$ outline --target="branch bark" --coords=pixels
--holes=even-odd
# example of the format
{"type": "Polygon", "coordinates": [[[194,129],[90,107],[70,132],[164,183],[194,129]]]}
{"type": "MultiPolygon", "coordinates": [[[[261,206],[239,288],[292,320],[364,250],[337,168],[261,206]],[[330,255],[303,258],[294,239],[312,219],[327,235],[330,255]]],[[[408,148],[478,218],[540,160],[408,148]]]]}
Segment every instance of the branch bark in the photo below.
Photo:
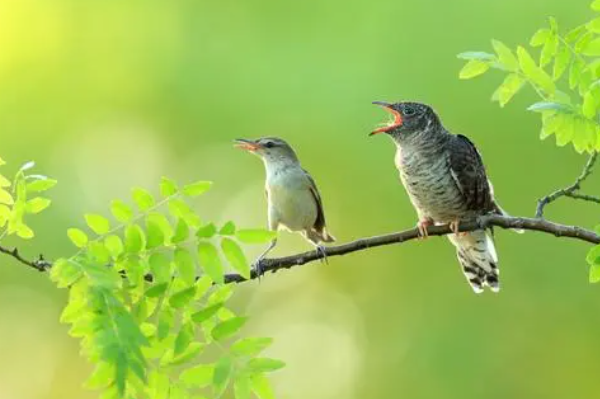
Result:
{"type": "MultiPolygon", "coordinates": [[[[325,254],[315,251],[311,251],[279,258],[269,258],[262,260],[261,268],[266,272],[274,273],[282,269],[287,269],[305,264],[328,257],[340,256],[375,247],[394,244],[398,244],[420,238],[418,228],[390,234],[359,239],[342,245],[325,247],[325,254]]],[[[542,219],[519,217],[512,217],[496,215],[486,215],[474,221],[468,221],[460,224],[459,231],[464,232],[494,227],[499,227],[505,229],[518,229],[536,231],[553,235],[557,237],[567,237],[595,244],[600,244],[600,236],[594,232],[577,226],[571,226],[559,224],[542,219]]],[[[441,236],[453,233],[447,224],[442,226],[432,226],[427,229],[429,236],[441,236]]],[[[244,277],[235,273],[225,275],[225,283],[238,283],[246,281],[244,277]]],[[[260,277],[253,271],[251,275],[251,280],[260,277]]]]}
{"type": "MultiPolygon", "coordinates": [[[[316,251],[310,251],[279,258],[266,258],[261,261],[261,266],[265,273],[274,273],[280,270],[303,265],[328,257],[340,256],[376,247],[403,243],[420,238],[418,229],[414,228],[405,231],[360,239],[340,245],[326,247],[324,253],[316,251]]],[[[516,229],[536,231],[560,237],[570,238],[593,244],[600,244],[600,236],[593,231],[576,226],[564,225],[537,218],[513,217],[494,215],[486,215],[475,220],[462,222],[459,226],[459,231],[465,232],[495,227],[506,229],[516,229]]],[[[39,271],[44,272],[49,270],[53,264],[41,256],[36,260],[29,260],[21,256],[16,248],[10,249],[0,246],[0,253],[8,255],[25,265],[39,271]]],[[[448,225],[431,226],[427,229],[429,236],[444,236],[452,233],[448,225]]],[[[240,283],[248,280],[238,274],[232,273],[225,275],[225,284],[240,283]]],[[[253,271],[250,280],[259,279],[259,275],[253,271]]],[[[147,280],[152,282],[152,275],[147,275],[147,280]]]]}
{"type": "Polygon", "coordinates": [[[539,200],[538,201],[536,212],[536,218],[542,218],[545,206],[563,196],[586,201],[598,203],[600,204],[600,197],[578,193],[581,187],[581,183],[591,174],[599,152],[593,152],[588,159],[582,171],[573,184],[562,189],[557,190],[539,200]]]}

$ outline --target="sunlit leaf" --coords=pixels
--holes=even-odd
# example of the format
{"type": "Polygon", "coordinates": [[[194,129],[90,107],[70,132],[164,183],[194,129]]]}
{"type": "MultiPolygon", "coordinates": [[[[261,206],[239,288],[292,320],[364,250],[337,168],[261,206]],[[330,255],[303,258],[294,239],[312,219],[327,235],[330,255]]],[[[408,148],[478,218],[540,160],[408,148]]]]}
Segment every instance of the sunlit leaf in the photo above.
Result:
{"type": "Polygon", "coordinates": [[[255,374],[251,376],[251,386],[252,390],[256,396],[260,399],[275,399],[274,392],[269,381],[264,374],[255,374]]]}
{"type": "Polygon", "coordinates": [[[90,228],[94,232],[99,235],[104,235],[110,231],[110,223],[108,219],[101,215],[95,214],[86,214],[84,216],[87,224],[90,228]]]}
{"type": "Polygon", "coordinates": [[[220,394],[227,386],[231,376],[232,369],[232,365],[231,358],[227,356],[224,356],[219,359],[214,368],[213,377],[213,381],[212,383],[216,390],[216,392],[220,394]]]}
{"type": "Polygon", "coordinates": [[[536,31],[534,35],[532,37],[529,42],[532,47],[536,47],[541,46],[545,44],[547,39],[551,34],[551,31],[548,29],[541,29],[537,31],[536,31]]]}
{"type": "Polygon", "coordinates": [[[71,228],[67,230],[67,234],[69,238],[74,245],[79,248],[82,248],[86,246],[88,242],[88,236],[82,230],[75,228],[71,228]]]}
{"type": "Polygon", "coordinates": [[[559,43],[558,36],[553,33],[548,37],[540,54],[540,66],[543,67],[550,63],[557,52],[559,47],[559,43]]]}
{"type": "Polygon", "coordinates": [[[223,238],[221,241],[221,247],[222,251],[230,265],[245,278],[250,279],[251,269],[243,251],[238,244],[234,241],[228,238],[223,238]]]}
{"type": "Polygon", "coordinates": [[[513,73],[508,75],[503,82],[498,88],[495,93],[494,96],[498,101],[501,107],[504,107],[512,98],[523,86],[525,81],[520,75],[513,73]]]}
{"type": "Polygon", "coordinates": [[[566,70],[568,66],[571,59],[571,52],[567,46],[562,46],[558,52],[555,59],[553,70],[553,78],[556,82],[563,74],[566,70]]]}
{"type": "Polygon", "coordinates": [[[187,385],[192,387],[199,388],[203,388],[209,386],[213,380],[213,376],[215,368],[213,364],[203,364],[190,368],[188,368],[182,372],[179,378],[187,385]]]}
{"type": "Polygon", "coordinates": [[[220,323],[215,326],[211,333],[213,339],[217,341],[227,338],[233,335],[239,331],[247,321],[247,318],[243,317],[234,317],[220,323]]]}
{"type": "Polygon", "coordinates": [[[159,253],[153,253],[150,257],[148,261],[150,266],[150,270],[154,278],[157,283],[168,282],[171,278],[171,263],[165,254],[159,253]]]}
{"type": "Polygon", "coordinates": [[[498,56],[498,60],[503,67],[510,71],[515,71],[519,69],[519,63],[516,57],[510,48],[500,41],[496,40],[492,40],[492,44],[498,56]]]}
{"type": "Polygon", "coordinates": [[[234,222],[230,221],[229,221],[223,225],[219,231],[219,234],[222,235],[234,235],[236,231],[236,226],[234,222]]]}
{"type": "Polygon", "coordinates": [[[7,191],[3,189],[0,189],[0,204],[12,205],[14,204],[14,200],[11,194],[7,191]]]}
{"type": "Polygon", "coordinates": [[[195,322],[199,324],[203,323],[206,320],[212,317],[223,307],[223,303],[221,302],[209,306],[191,315],[191,319],[195,322]]]}
{"type": "Polygon", "coordinates": [[[187,323],[182,326],[176,338],[174,346],[174,355],[176,356],[184,352],[187,348],[194,338],[194,329],[192,323],[187,323]]]}
{"type": "Polygon", "coordinates": [[[267,358],[253,358],[248,362],[248,367],[252,372],[257,373],[263,373],[275,371],[285,367],[285,363],[279,360],[267,358]]]}
{"type": "Polygon", "coordinates": [[[459,73],[459,79],[470,79],[483,74],[490,68],[490,63],[482,61],[476,59],[472,59],[466,63],[459,73]]]}
{"type": "Polygon", "coordinates": [[[177,309],[182,308],[188,304],[195,296],[195,287],[192,286],[183,290],[173,294],[169,299],[169,303],[172,307],[177,309]]]}
{"type": "Polygon", "coordinates": [[[37,197],[30,200],[28,200],[25,206],[25,211],[26,213],[35,214],[39,213],[46,209],[50,206],[51,202],[48,198],[37,197]]]}
{"type": "Polygon", "coordinates": [[[252,357],[257,355],[271,345],[274,339],[265,337],[266,338],[244,338],[234,343],[231,347],[231,353],[235,355],[252,357]]]}
{"type": "Polygon", "coordinates": [[[126,252],[131,253],[138,253],[142,251],[145,246],[145,242],[144,233],[140,226],[134,224],[132,225],[128,225],[125,230],[125,244],[124,242],[126,252]]]}
{"type": "Polygon", "coordinates": [[[546,92],[550,94],[554,94],[555,88],[553,80],[544,70],[537,66],[537,65],[525,48],[519,46],[517,49],[517,54],[520,66],[526,77],[546,92]]]}
{"type": "Polygon", "coordinates": [[[27,192],[42,192],[50,189],[56,185],[57,181],[56,180],[45,178],[47,179],[42,179],[33,181],[26,184],[26,188],[27,192]]]}
{"type": "Polygon", "coordinates": [[[198,243],[198,259],[201,267],[211,278],[215,283],[221,284],[224,282],[223,267],[220,260],[217,249],[212,244],[204,242],[198,243]]]}
{"type": "Polygon", "coordinates": [[[161,178],[160,189],[161,194],[165,197],[169,197],[174,195],[177,193],[178,189],[177,185],[174,181],[169,179],[165,177],[161,178]]]}
{"type": "Polygon", "coordinates": [[[197,272],[196,271],[196,266],[193,258],[191,254],[187,249],[181,248],[177,248],[174,254],[174,258],[177,270],[181,279],[188,285],[193,285],[195,281],[197,272]]]}
{"type": "Polygon", "coordinates": [[[190,184],[189,184],[183,187],[183,193],[188,196],[198,196],[203,194],[208,191],[211,187],[212,186],[212,182],[208,181],[200,181],[190,184]]]}
{"type": "Polygon", "coordinates": [[[146,190],[142,188],[137,187],[132,190],[132,196],[134,201],[138,207],[141,211],[145,211],[151,208],[155,205],[155,201],[153,196],[146,190]]]}
{"type": "Polygon", "coordinates": [[[123,223],[127,223],[131,220],[133,216],[133,212],[131,208],[121,200],[113,200],[111,204],[111,212],[115,218],[117,220],[123,223]]]}
{"type": "Polygon", "coordinates": [[[174,243],[179,243],[185,241],[189,236],[189,227],[185,220],[180,218],[176,226],[174,236],[173,234],[172,241],[174,243]]]}

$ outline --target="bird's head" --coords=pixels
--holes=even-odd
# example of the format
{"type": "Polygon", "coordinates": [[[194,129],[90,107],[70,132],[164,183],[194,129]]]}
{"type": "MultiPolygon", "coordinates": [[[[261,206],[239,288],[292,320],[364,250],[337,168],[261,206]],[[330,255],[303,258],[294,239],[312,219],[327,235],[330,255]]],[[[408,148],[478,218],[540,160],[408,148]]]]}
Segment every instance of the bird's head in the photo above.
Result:
{"type": "Polygon", "coordinates": [[[380,106],[394,117],[386,125],[378,128],[369,134],[372,136],[378,134],[385,133],[397,139],[402,139],[402,136],[408,136],[412,133],[424,131],[433,125],[439,123],[437,116],[431,107],[422,103],[412,102],[389,103],[380,101],[376,101],[372,103],[380,106]]]}
{"type": "Polygon", "coordinates": [[[256,140],[244,139],[235,139],[236,146],[261,157],[266,162],[276,162],[297,161],[297,157],[291,146],[285,140],[275,137],[264,137],[256,140]]]}

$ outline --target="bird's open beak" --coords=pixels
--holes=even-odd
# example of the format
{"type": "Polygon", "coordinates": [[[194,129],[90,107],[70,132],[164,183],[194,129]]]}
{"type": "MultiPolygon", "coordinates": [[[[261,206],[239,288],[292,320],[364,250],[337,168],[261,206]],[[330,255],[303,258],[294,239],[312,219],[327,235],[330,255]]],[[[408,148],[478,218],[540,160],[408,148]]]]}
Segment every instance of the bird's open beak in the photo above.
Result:
{"type": "Polygon", "coordinates": [[[373,104],[381,106],[385,110],[393,115],[394,119],[389,123],[385,126],[378,128],[370,133],[370,137],[371,136],[381,133],[386,133],[391,130],[398,127],[402,126],[403,122],[402,116],[399,112],[392,108],[392,104],[386,102],[378,101],[374,101],[373,104]]]}
{"type": "Polygon", "coordinates": [[[236,145],[236,147],[249,151],[254,152],[260,148],[260,146],[256,141],[245,139],[235,139],[234,142],[236,145]]]}

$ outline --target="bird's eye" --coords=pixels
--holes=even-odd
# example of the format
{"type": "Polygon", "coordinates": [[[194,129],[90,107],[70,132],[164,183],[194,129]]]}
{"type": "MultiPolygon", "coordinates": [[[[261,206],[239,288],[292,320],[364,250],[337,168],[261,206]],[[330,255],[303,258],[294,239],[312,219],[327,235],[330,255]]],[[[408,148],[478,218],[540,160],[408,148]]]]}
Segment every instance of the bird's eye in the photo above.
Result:
{"type": "Polygon", "coordinates": [[[264,147],[269,148],[273,148],[275,144],[274,143],[274,142],[269,141],[265,143],[264,146],[264,147]]]}
{"type": "Polygon", "coordinates": [[[411,116],[415,114],[416,112],[416,111],[413,107],[407,106],[409,107],[405,107],[404,112],[403,112],[405,116],[411,116]]]}

